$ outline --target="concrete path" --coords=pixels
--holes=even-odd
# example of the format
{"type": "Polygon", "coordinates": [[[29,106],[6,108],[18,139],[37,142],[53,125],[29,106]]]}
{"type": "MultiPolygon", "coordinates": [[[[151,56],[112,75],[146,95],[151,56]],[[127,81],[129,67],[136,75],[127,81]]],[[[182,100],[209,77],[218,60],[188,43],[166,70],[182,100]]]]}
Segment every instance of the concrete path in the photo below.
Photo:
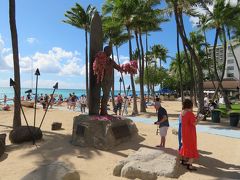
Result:
{"type": "MultiPolygon", "coordinates": [[[[233,128],[229,126],[230,127],[221,126],[221,124],[198,124],[197,127],[197,132],[202,132],[217,135],[234,138],[236,138],[240,139],[240,129],[238,128],[233,128]]],[[[133,117],[129,116],[131,117],[127,117],[131,119],[135,122],[139,122],[147,124],[153,124],[157,119],[156,117],[154,118],[135,117],[133,117]]],[[[170,123],[170,127],[174,128],[178,128],[178,121],[176,120],[170,120],[169,123],[170,123]]]]}

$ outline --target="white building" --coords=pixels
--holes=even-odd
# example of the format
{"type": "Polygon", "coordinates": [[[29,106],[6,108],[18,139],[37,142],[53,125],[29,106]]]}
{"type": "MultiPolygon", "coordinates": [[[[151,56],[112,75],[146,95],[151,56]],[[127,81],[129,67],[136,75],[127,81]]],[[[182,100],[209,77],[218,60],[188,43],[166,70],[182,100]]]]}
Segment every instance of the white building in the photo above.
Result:
{"type": "MultiPolygon", "coordinates": [[[[227,52],[227,58],[226,62],[224,78],[229,78],[236,79],[240,80],[240,73],[239,73],[237,65],[232,52],[231,49],[230,45],[228,45],[227,52]]],[[[223,46],[217,46],[216,49],[216,60],[218,64],[219,65],[223,65],[223,59],[224,61],[223,55],[224,57],[224,51],[223,46]]],[[[236,43],[233,43],[234,48],[234,52],[236,56],[239,66],[240,64],[240,45],[236,45],[236,43]]],[[[210,57],[214,58],[213,57],[213,47],[210,47],[208,50],[210,57]]],[[[221,71],[218,72],[220,76],[221,78],[221,71]]]]}
{"type": "MultiPolygon", "coordinates": [[[[235,78],[239,80],[240,80],[240,72],[238,70],[237,64],[235,60],[232,52],[230,46],[228,46],[227,56],[227,60],[226,65],[225,74],[224,78],[235,78]]],[[[240,45],[236,45],[234,48],[234,52],[236,56],[239,66],[240,64],[240,45]]]]}

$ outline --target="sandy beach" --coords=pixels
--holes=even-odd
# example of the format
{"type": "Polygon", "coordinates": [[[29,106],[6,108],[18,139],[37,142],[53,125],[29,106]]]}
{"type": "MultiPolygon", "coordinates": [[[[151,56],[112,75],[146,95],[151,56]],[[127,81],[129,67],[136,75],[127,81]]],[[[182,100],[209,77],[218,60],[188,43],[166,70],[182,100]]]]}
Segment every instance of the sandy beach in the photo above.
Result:
{"type": "MultiPolygon", "coordinates": [[[[79,171],[81,180],[105,180],[124,179],[112,175],[113,169],[117,163],[125,158],[130,154],[142,147],[154,148],[158,144],[160,139],[156,132],[156,126],[151,123],[150,124],[135,122],[139,131],[139,136],[131,139],[127,142],[120,145],[109,151],[103,151],[92,148],[85,148],[71,145],[71,138],[73,122],[73,117],[79,115],[79,112],[69,111],[64,105],[60,110],[56,108],[50,109],[42,126],[43,136],[43,140],[37,141],[36,146],[29,142],[18,145],[11,144],[7,135],[6,144],[6,151],[0,160],[0,180],[16,180],[20,179],[42,165],[57,161],[63,162],[75,169],[79,171]],[[51,131],[51,124],[56,121],[62,123],[62,130],[58,131],[51,131]]],[[[240,139],[236,138],[232,138],[200,132],[198,132],[198,148],[201,155],[196,165],[199,169],[195,172],[190,172],[181,167],[180,179],[202,179],[240,179],[240,139]]],[[[0,111],[0,132],[9,134],[12,125],[13,111],[0,111]]],[[[164,101],[162,105],[165,107],[169,114],[169,120],[176,121],[181,108],[181,103],[176,101],[164,101]]],[[[166,147],[177,154],[176,148],[178,147],[177,136],[172,133],[172,128],[170,128],[167,137],[166,147]]],[[[152,122],[154,118],[157,120],[153,107],[147,109],[148,113],[145,113],[139,116],[152,122]]],[[[32,126],[33,123],[33,109],[29,109],[25,108],[26,116],[32,126]]],[[[40,107],[37,111],[37,125],[39,125],[44,112],[40,107]]],[[[209,122],[201,122],[201,125],[208,124],[212,124],[209,122]]],[[[23,118],[22,119],[22,124],[25,124],[23,118]]],[[[219,126],[224,128],[225,124],[219,126]]],[[[168,179],[160,177],[158,179],[168,179]]],[[[239,127],[237,130],[240,131],[239,127]]]]}

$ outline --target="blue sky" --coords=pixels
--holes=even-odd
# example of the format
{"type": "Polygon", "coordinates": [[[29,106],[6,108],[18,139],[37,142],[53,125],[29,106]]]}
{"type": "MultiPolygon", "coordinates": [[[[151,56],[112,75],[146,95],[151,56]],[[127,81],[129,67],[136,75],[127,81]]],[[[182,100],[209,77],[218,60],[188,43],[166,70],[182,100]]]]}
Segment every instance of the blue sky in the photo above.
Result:
{"type": "MultiPolygon", "coordinates": [[[[32,0],[16,0],[16,17],[18,36],[20,58],[21,74],[21,79],[22,87],[31,87],[35,80],[32,69],[39,68],[41,73],[39,80],[39,86],[45,88],[51,87],[58,80],[60,88],[85,88],[85,39],[83,30],[78,29],[62,22],[65,18],[63,14],[78,2],[85,8],[90,4],[95,5],[100,12],[104,0],[49,0],[34,1],[32,0]]],[[[14,76],[13,75],[10,31],[8,9],[8,1],[0,1],[1,12],[0,10],[0,56],[0,87],[8,87],[9,78],[14,76]]],[[[168,48],[169,52],[169,56],[174,56],[176,52],[176,30],[174,18],[172,19],[167,23],[161,25],[163,31],[152,33],[149,39],[149,46],[156,44],[162,44],[168,48]]],[[[121,62],[128,60],[128,46],[126,44],[120,47],[119,52],[121,58],[121,62]]],[[[189,18],[185,18],[186,30],[188,32],[192,31],[192,25],[189,20],[189,18]]],[[[116,71],[115,82],[116,89],[119,89],[119,85],[118,81],[120,76],[116,71]]],[[[130,84],[129,75],[125,75],[126,85],[130,84]]],[[[170,60],[163,66],[168,67],[170,60]]],[[[133,48],[136,48],[135,43],[133,38],[133,48]]],[[[139,89],[139,85],[137,85],[136,89],[139,89]]]]}

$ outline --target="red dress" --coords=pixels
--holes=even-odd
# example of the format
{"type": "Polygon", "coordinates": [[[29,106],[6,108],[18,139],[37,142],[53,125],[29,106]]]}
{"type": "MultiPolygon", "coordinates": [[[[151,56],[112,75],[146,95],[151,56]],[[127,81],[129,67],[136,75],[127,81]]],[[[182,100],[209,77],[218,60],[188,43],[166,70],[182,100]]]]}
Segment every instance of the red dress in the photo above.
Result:
{"type": "Polygon", "coordinates": [[[196,127],[194,123],[196,122],[196,119],[193,113],[191,112],[186,112],[183,117],[183,114],[182,117],[182,147],[180,151],[180,155],[181,155],[184,157],[191,158],[195,158],[195,159],[199,157],[198,151],[197,148],[197,140],[196,131],[196,127]]]}

